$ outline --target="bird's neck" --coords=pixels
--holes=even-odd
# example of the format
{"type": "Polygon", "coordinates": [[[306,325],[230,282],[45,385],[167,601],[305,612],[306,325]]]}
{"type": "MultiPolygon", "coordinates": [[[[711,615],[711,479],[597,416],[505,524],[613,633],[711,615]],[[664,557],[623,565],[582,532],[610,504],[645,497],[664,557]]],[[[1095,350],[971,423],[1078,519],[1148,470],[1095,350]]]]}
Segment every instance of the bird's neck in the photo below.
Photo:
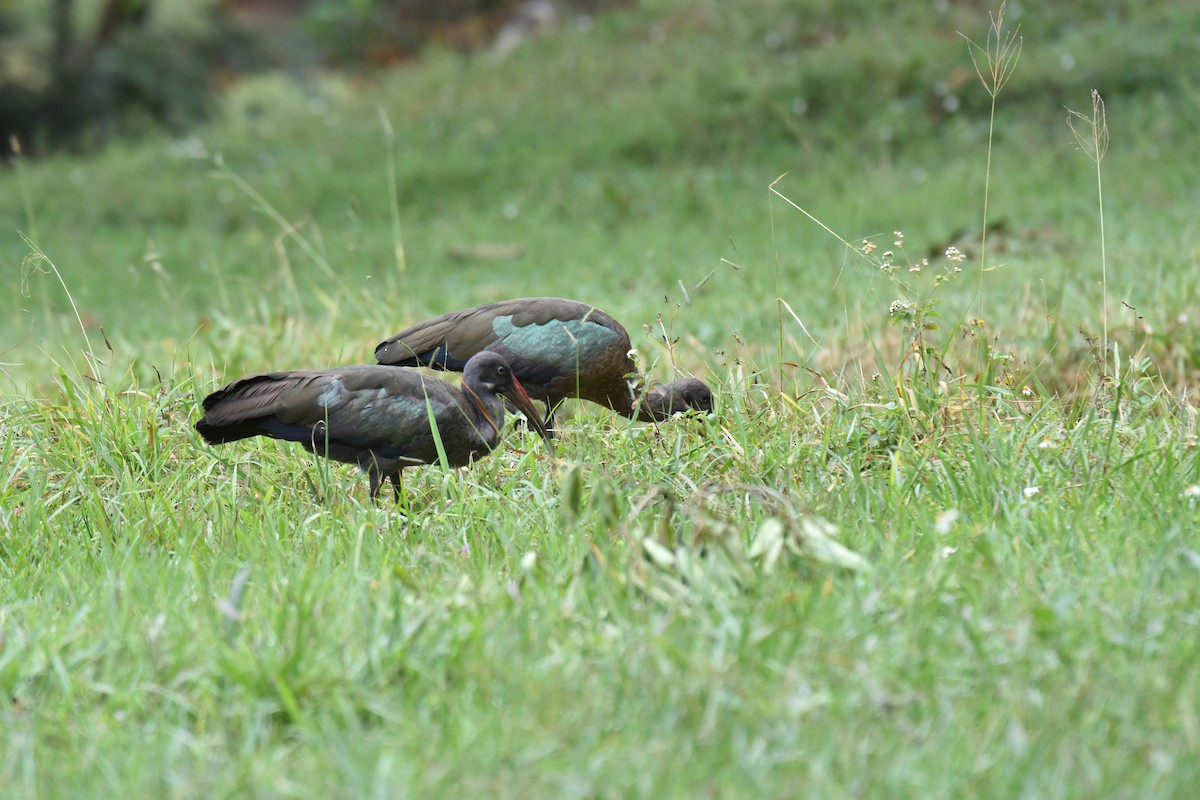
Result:
{"type": "Polygon", "coordinates": [[[483,395],[476,392],[468,386],[462,385],[462,392],[476,430],[490,449],[495,445],[498,440],[504,421],[505,410],[503,401],[495,394],[483,395]]]}
{"type": "Polygon", "coordinates": [[[664,391],[664,387],[656,387],[642,393],[634,398],[634,410],[639,421],[646,422],[656,422],[668,419],[673,412],[671,397],[664,391]]]}

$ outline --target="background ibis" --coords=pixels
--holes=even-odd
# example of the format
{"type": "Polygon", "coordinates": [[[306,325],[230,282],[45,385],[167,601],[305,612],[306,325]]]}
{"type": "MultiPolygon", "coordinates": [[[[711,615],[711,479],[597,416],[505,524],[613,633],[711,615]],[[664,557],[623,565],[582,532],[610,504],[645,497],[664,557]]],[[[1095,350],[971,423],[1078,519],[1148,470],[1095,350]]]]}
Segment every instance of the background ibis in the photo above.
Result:
{"type": "Polygon", "coordinates": [[[399,500],[401,470],[409,465],[438,463],[439,457],[431,420],[431,412],[449,466],[462,466],[487,455],[497,444],[506,409],[499,395],[512,402],[546,441],[550,438],[543,421],[503,356],[487,351],[467,360],[461,386],[412,370],[370,365],[256,374],[237,380],[210,394],[203,402],[204,414],[195,427],[209,444],[220,444],[260,435],[298,443],[308,451],[337,461],[356,464],[369,475],[371,502],[376,500],[383,478],[390,479],[399,500]]]}
{"type": "Polygon", "coordinates": [[[649,422],[662,420],[679,411],[695,410],[707,413],[712,410],[712,393],[708,386],[698,379],[687,377],[647,390],[632,358],[629,334],[612,316],[589,304],[561,298],[543,297],[506,300],[448,313],[416,324],[380,343],[374,352],[380,364],[403,366],[424,366],[459,372],[477,353],[489,351],[503,355],[532,398],[546,402],[548,419],[564,398],[576,397],[603,405],[627,417],[649,422]]]}

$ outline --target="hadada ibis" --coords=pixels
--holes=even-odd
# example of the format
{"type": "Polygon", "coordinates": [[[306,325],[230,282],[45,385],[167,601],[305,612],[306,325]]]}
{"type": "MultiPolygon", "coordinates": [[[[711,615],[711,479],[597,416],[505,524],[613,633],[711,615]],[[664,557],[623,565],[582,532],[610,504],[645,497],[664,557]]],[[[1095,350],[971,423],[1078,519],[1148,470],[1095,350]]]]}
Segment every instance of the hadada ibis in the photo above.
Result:
{"type": "Polygon", "coordinates": [[[357,365],[326,369],[262,373],[239,379],[210,394],[203,402],[204,414],[195,427],[207,442],[215,445],[260,435],[298,443],[310,452],[340,462],[356,464],[368,474],[371,500],[375,502],[384,478],[390,480],[399,499],[401,469],[417,464],[431,464],[440,462],[431,415],[448,465],[459,467],[486,456],[496,445],[505,418],[504,396],[525,414],[531,426],[548,442],[550,438],[543,421],[504,357],[487,351],[466,361],[461,387],[418,371],[373,365],[357,365]]]}
{"type": "Polygon", "coordinates": [[[545,402],[549,419],[562,399],[576,397],[602,405],[628,417],[648,422],[664,420],[676,412],[694,410],[709,413],[712,409],[712,393],[708,386],[695,378],[685,377],[647,391],[631,356],[631,342],[627,331],[610,315],[587,303],[552,297],[511,299],[449,313],[416,324],[380,343],[374,352],[380,364],[400,366],[423,366],[452,371],[462,370],[477,353],[490,351],[503,355],[531,397],[545,402]]]}

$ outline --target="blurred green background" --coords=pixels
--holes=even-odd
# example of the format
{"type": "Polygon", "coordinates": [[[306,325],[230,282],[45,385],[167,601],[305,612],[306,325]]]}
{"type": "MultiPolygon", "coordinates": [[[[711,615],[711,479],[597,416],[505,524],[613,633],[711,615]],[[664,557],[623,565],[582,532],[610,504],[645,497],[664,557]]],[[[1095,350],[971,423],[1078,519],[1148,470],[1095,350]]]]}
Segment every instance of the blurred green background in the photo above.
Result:
{"type": "MultiPolygon", "coordinates": [[[[73,13],[76,47],[84,47],[112,6],[126,8],[129,21],[89,56],[101,69],[77,129],[36,128],[37,118],[4,112],[25,154],[8,158],[0,201],[1,247],[8,374],[22,384],[45,365],[38,352],[76,351],[101,329],[123,358],[162,370],[195,357],[235,370],[272,358],[284,364],[368,359],[374,342],[415,318],[504,296],[563,293],[608,307],[632,329],[666,319],[686,367],[701,370],[762,349],[766,362],[842,368],[862,353],[855,334],[884,324],[897,288],[767,189],[783,173],[777,188],[852,243],[869,236],[888,246],[900,229],[908,261],[939,255],[950,242],[978,258],[991,100],[975,72],[968,39],[986,47],[991,6],[976,2],[836,3],[814,0],[556,5],[552,22],[534,25],[511,48],[497,43],[525,6],[517,3],[291,3],[79,2],[50,4],[73,13]],[[19,230],[55,263],[62,280],[25,261],[30,249],[19,230]],[[264,332],[286,317],[297,334],[263,349],[264,332]],[[775,298],[783,298],[809,330],[782,314],[775,298]]],[[[1081,336],[1099,329],[1099,243],[1094,170],[1065,124],[1066,107],[1088,111],[1092,87],[1106,99],[1112,146],[1105,162],[1110,314],[1120,318],[1123,298],[1160,334],[1190,338],[1180,321],[1194,299],[1197,89],[1189,64],[1197,58],[1200,9],[1179,3],[1075,1],[1042,6],[1009,5],[1006,20],[1024,44],[1015,72],[998,97],[991,179],[992,270],[939,290],[948,321],[981,315],[999,339],[1050,364],[1050,382],[1080,357],[1081,336]]],[[[53,76],[54,13],[41,3],[3,4],[5,98],[53,76]]],[[[1186,383],[1192,364],[1175,358],[1172,373],[1186,383]]],[[[663,329],[642,343],[656,360],[663,329]]]]}

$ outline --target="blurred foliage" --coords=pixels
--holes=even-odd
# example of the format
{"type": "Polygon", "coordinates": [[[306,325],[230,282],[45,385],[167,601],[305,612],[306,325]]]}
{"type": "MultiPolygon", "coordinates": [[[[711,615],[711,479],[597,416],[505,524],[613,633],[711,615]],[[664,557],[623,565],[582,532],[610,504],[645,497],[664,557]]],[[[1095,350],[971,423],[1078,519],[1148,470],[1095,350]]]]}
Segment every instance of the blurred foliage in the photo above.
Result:
{"type": "MultiPolygon", "coordinates": [[[[731,36],[721,26],[744,26],[737,38],[761,42],[759,49],[744,49],[738,69],[731,71],[727,60],[712,60],[682,49],[678,72],[694,76],[695,92],[720,112],[724,124],[709,128],[705,149],[720,150],[746,140],[748,133],[819,148],[850,136],[881,145],[925,135],[943,125],[985,119],[989,99],[970,63],[963,60],[967,33],[984,38],[979,22],[1000,6],[1000,2],[851,2],[854,12],[833,0],[782,0],[775,14],[738,16],[705,4],[663,36],[721,39],[731,36]],[[917,29],[923,33],[919,49],[899,39],[917,29]]],[[[1005,90],[1005,106],[1057,122],[1065,105],[1077,102],[1080,85],[1101,88],[1111,100],[1130,93],[1170,94],[1195,89],[1195,76],[1179,65],[1200,61],[1200,6],[1150,0],[1068,0],[1062,3],[1030,5],[1007,3],[1007,25],[1040,44],[1023,55],[1019,70],[1005,90]]],[[[681,100],[680,107],[698,108],[691,100],[681,100]]]]}
{"type": "MultiPolygon", "coordinates": [[[[968,125],[980,118],[987,98],[963,52],[967,45],[961,32],[981,32],[979,21],[999,6],[985,0],[937,0],[916,4],[891,0],[756,0],[735,5],[700,0],[682,9],[653,0],[640,0],[647,18],[664,11],[653,26],[588,18],[588,24],[630,26],[635,45],[670,50],[669,69],[647,76],[613,58],[585,66],[565,59],[563,68],[577,75],[606,74],[604,93],[588,101],[622,105],[629,82],[669,81],[671,89],[657,108],[639,108],[616,137],[596,144],[644,162],[685,147],[695,156],[735,156],[749,147],[773,147],[783,142],[813,153],[848,135],[864,146],[887,147],[945,125],[968,125]],[[917,49],[899,39],[920,30],[922,45],[917,49]],[[712,53],[733,46],[737,51],[715,59],[712,53]]],[[[52,0],[0,0],[0,153],[14,134],[35,151],[54,146],[85,147],[156,124],[181,128],[211,110],[214,91],[240,75],[267,65],[305,76],[320,68],[369,69],[410,61],[431,45],[446,51],[469,52],[494,45],[498,35],[531,3],[521,0],[52,0]],[[106,14],[121,22],[105,28],[106,14]]],[[[1178,66],[1200,60],[1200,6],[1158,0],[1067,0],[1051,5],[1008,4],[1008,22],[1045,45],[1027,53],[1006,95],[1006,107],[1025,106],[1032,114],[1058,117],[1083,85],[1101,88],[1111,101],[1132,93],[1168,94],[1194,90],[1194,76],[1178,66]]],[[[631,5],[631,0],[555,0],[560,28],[602,9],[631,5]]]]}
{"type": "MultiPolygon", "coordinates": [[[[579,76],[606,72],[605,95],[589,97],[589,102],[622,103],[629,83],[662,82],[671,86],[661,105],[637,109],[619,135],[625,143],[599,143],[606,148],[620,147],[632,160],[652,160],[687,148],[692,158],[735,157],[750,148],[769,150],[784,142],[814,154],[848,139],[863,147],[893,147],[946,126],[973,125],[986,118],[987,96],[964,53],[970,48],[961,31],[982,37],[987,31],[980,23],[998,3],[850,3],[852,11],[826,0],[760,0],[736,8],[717,2],[696,2],[685,11],[664,12],[655,26],[629,33],[634,45],[662,50],[667,68],[649,75],[615,57],[606,63],[565,65],[579,76]],[[906,40],[919,31],[920,47],[906,40]]],[[[1009,4],[1008,21],[1040,46],[1025,56],[1012,83],[1005,88],[1006,106],[1039,117],[1031,122],[1059,122],[1064,106],[1076,102],[1080,85],[1099,87],[1113,100],[1124,94],[1166,95],[1191,90],[1195,79],[1178,65],[1200,59],[1200,40],[1193,33],[1200,24],[1200,8],[1159,3],[1107,2],[1102,12],[1092,8],[1102,3],[1079,1],[1033,7],[1009,4]]],[[[669,5],[643,0],[642,6],[669,5]]]]}
{"type": "MultiPolygon", "coordinates": [[[[558,15],[587,13],[629,5],[629,0],[311,0],[303,16],[304,32],[320,52],[325,62],[348,66],[377,66],[406,61],[418,55],[423,48],[432,43],[460,51],[475,51],[493,43],[499,31],[512,24],[527,35],[540,25],[550,27],[556,26],[558,15]]],[[[246,5],[253,5],[254,0],[239,0],[246,5]]]]}
{"type": "MultiPolygon", "coordinates": [[[[215,91],[234,77],[265,67],[281,67],[297,73],[321,66],[375,67],[413,59],[429,41],[462,51],[485,47],[524,4],[521,0],[181,0],[55,0],[47,4],[26,0],[0,1],[0,153],[11,151],[16,140],[27,153],[57,148],[86,149],[117,135],[133,134],[151,124],[180,129],[211,111],[215,91]]],[[[573,0],[565,5],[580,10],[623,4],[623,0],[573,0]]]]}
{"type": "Polygon", "coordinates": [[[384,64],[411,59],[429,39],[440,39],[454,44],[478,46],[519,3],[515,0],[444,0],[437,2],[418,0],[315,0],[303,17],[306,30],[326,60],[343,64],[384,64]]]}
{"type": "Polygon", "coordinates": [[[193,3],[184,14],[153,0],[109,0],[86,2],[55,0],[50,4],[10,3],[0,25],[0,152],[19,146],[28,153],[58,148],[86,149],[116,135],[134,132],[151,124],[180,128],[209,112],[222,73],[232,65],[252,63],[245,56],[253,50],[253,43],[226,22],[212,2],[193,3]]]}

